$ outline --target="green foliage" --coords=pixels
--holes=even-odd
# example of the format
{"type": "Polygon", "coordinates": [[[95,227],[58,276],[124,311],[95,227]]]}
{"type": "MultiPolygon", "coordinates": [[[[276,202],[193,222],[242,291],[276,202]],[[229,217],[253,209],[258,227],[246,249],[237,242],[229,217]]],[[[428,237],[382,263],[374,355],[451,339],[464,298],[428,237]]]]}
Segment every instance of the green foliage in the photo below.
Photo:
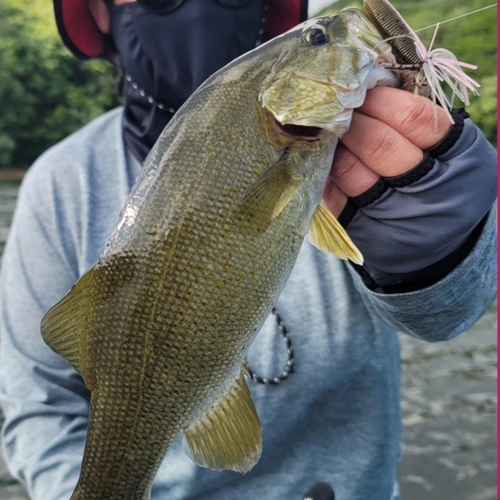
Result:
{"type": "MultiPolygon", "coordinates": [[[[111,69],[102,61],[83,63],[75,59],[63,46],[55,30],[50,11],[50,16],[40,8],[26,9],[17,8],[15,0],[0,0],[0,58],[1,62],[0,98],[2,112],[0,116],[0,166],[28,166],[40,153],[107,109],[116,106],[118,102],[111,84],[111,69]]],[[[42,2],[46,5],[52,2],[42,2]]]]}
{"type": "Polygon", "coordinates": [[[479,98],[475,98],[471,104],[467,109],[473,120],[478,125],[493,144],[496,144],[497,124],[497,79],[496,75],[492,75],[483,78],[481,81],[482,85],[481,91],[481,95],[479,98]]]}
{"type": "MultiPolygon", "coordinates": [[[[467,109],[476,124],[480,127],[491,142],[496,145],[497,124],[496,109],[497,56],[496,51],[496,9],[493,8],[440,25],[434,47],[442,47],[451,51],[457,56],[458,60],[477,65],[478,69],[474,71],[465,70],[481,84],[480,97],[471,97],[471,105],[467,109]]],[[[391,0],[391,2],[402,15],[411,27],[416,30],[456,17],[492,4],[489,0],[391,0]]],[[[318,15],[334,14],[344,7],[353,6],[362,7],[362,0],[339,0],[318,15]]],[[[435,27],[418,33],[424,44],[429,47],[435,27]]],[[[457,100],[456,105],[461,105],[457,100]]]]}
{"type": "MultiPolygon", "coordinates": [[[[119,102],[113,89],[110,65],[102,61],[83,62],[76,60],[62,44],[57,33],[50,0],[31,0],[27,10],[25,0],[0,0],[0,100],[1,104],[0,123],[0,166],[17,167],[28,166],[43,151],[106,110],[116,106],[119,102]]],[[[472,75],[482,84],[481,96],[472,100],[469,112],[491,141],[496,143],[496,10],[491,9],[443,25],[439,30],[436,46],[442,46],[454,52],[459,59],[480,66],[472,75]]],[[[394,4],[412,26],[417,29],[488,5],[490,0],[393,0],[394,4]]],[[[340,0],[324,12],[334,13],[346,6],[361,5],[360,0],[340,0]]],[[[420,33],[422,40],[428,44],[432,35],[432,29],[420,33]]]]}
{"type": "Polygon", "coordinates": [[[9,165],[11,161],[13,151],[14,151],[16,144],[12,137],[7,134],[0,134],[0,165],[9,165]]]}

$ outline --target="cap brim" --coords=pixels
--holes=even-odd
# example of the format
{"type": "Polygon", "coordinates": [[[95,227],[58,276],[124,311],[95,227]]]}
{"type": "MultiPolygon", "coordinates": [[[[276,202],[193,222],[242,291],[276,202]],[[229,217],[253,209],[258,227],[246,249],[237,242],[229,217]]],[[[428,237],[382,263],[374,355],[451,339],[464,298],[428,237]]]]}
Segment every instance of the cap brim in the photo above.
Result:
{"type": "Polygon", "coordinates": [[[57,26],[62,39],[67,48],[77,57],[81,59],[86,59],[99,57],[104,54],[104,36],[99,30],[89,9],[88,0],[54,0],[54,7],[57,26]]]}

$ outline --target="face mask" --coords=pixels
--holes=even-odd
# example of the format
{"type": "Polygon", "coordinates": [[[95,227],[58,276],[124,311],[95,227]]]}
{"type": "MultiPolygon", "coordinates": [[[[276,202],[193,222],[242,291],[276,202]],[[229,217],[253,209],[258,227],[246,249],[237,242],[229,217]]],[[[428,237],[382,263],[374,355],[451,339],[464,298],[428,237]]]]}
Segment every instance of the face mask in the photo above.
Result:
{"type": "Polygon", "coordinates": [[[264,0],[186,0],[179,4],[165,14],[158,14],[146,9],[136,2],[111,7],[111,34],[122,61],[127,80],[125,89],[126,107],[124,117],[124,132],[127,145],[137,159],[142,162],[173,114],[169,109],[178,109],[197,88],[211,75],[232,60],[255,47],[261,27],[264,8],[264,0]],[[233,6],[223,5],[229,1],[233,6]]]}
{"type": "MultiPolygon", "coordinates": [[[[160,13],[166,13],[171,11],[178,7],[184,0],[137,0],[141,5],[153,12],[160,13]]],[[[238,6],[243,5],[252,0],[215,0],[224,5],[230,7],[238,6]]]]}

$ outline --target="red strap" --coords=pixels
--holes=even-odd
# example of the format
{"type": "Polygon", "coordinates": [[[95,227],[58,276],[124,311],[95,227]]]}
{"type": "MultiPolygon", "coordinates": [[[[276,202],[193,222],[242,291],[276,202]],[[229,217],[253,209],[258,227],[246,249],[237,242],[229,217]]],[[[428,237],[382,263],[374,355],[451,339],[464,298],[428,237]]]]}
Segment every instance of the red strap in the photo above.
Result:
{"type": "Polygon", "coordinates": [[[64,26],[68,34],[71,41],[76,47],[80,51],[87,57],[97,57],[101,55],[103,50],[102,35],[96,26],[95,21],[89,10],[88,4],[88,0],[63,0],[61,4],[64,26]]]}
{"type": "Polygon", "coordinates": [[[304,0],[270,0],[269,8],[267,12],[266,20],[264,24],[264,34],[263,41],[267,41],[286,32],[301,22],[306,19],[301,19],[301,11],[304,0]]]}

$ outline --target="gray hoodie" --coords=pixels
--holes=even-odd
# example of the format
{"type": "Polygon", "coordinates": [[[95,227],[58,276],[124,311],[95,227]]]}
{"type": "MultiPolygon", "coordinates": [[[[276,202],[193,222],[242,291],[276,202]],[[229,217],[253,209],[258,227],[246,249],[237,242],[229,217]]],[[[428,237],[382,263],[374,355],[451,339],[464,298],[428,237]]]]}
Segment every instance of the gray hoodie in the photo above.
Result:
{"type": "MultiPolygon", "coordinates": [[[[431,342],[449,340],[471,326],[480,317],[496,295],[495,259],[496,249],[495,214],[492,210],[472,251],[451,273],[430,287],[407,293],[387,294],[370,291],[351,267],[305,242],[291,276],[276,306],[291,335],[296,362],[294,372],[278,386],[249,384],[263,426],[263,458],[250,473],[216,472],[197,467],[183,452],[181,440],[177,440],[161,465],[153,489],[153,500],[235,500],[298,499],[314,482],[325,481],[334,487],[337,500],[397,500],[396,469],[400,453],[401,422],[399,402],[400,357],[397,330],[431,342]]],[[[62,297],[99,256],[140,168],[124,150],[121,125],[121,110],[115,110],[99,118],[45,153],[29,171],[21,187],[17,208],[3,260],[0,284],[0,399],[6,419],[3,429],[3,446],[11,473],[25,484],[33,500],[68,500],[78,478],[86,435],[90,394],[74,369],[45,345],[38,329],[43,314],[62,297]]],[[[249,367],[269,379],[282,372],[287,359],[286,346],[271,316],[248,350],[249,367]]]]}

